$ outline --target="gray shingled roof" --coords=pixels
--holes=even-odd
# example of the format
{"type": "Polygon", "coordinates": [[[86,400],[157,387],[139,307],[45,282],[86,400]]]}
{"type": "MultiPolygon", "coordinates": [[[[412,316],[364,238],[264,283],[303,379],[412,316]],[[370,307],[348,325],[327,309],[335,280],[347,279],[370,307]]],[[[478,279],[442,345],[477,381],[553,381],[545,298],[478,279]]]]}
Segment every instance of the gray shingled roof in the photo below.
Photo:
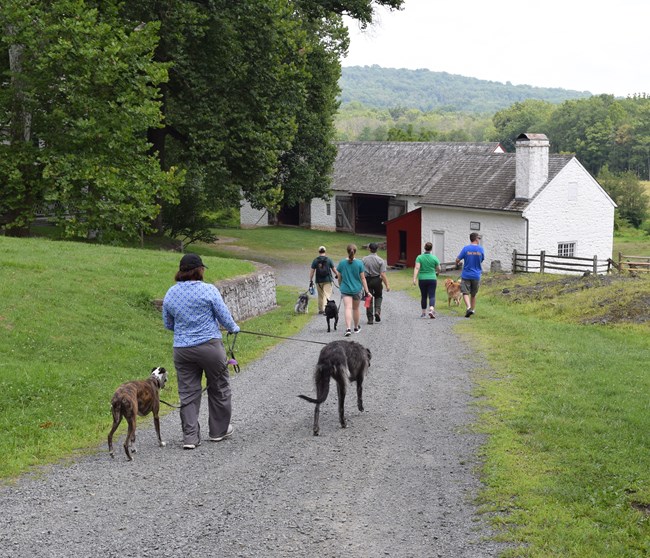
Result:
{"type": "Polygon", "coordinates": [[[492,153],[499,147],[499,143],[425,142],[343,142],[338,144],[338,154],[334,165],[333,180],[333,189],[353,193],[392,195],[409,195],[420,196],[428,191],[430,181],[450,160],[463,153],[492,153]]]}
{"type": "MultiPolygon", "coordinates": [[[[423,205],[440,205],[493,210],[522,211],[529,204],[531,200],[515,200],[515,183],[516,155],[512,153],[489,155],[459,155],[448,165],[444,171],[437,174],[429,189],[422,197],[419,203],[423,205]]],[[[574,156],[549,154],[549,174],[547,183],[554,178],[574,156]]]]}
{"type": "MultiPolygon", "coordinates": [[[[385,142],[352,142],[339,144],[339,152],[334,166],[333,189],[353,193],[368,194],[421,196],[420,205],[439,205],[493,210],[522,211],[530,201],[515,200],[515,153],[494,153],[499,143],[443,143],[385,142]]],[[[572,156],[549,154],[549,182],[568,163],[572,156]]]]}

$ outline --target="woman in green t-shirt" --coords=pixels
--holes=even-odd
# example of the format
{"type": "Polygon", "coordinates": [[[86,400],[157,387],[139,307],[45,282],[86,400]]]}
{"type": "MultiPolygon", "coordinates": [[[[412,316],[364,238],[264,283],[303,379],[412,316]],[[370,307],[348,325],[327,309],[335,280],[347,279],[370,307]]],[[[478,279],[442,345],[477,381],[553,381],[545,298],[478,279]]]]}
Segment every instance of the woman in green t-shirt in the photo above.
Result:
{"type": "Polygon", "coordinates": [[[433,246],[431,242],[427,242],[424,246],[424,253],[420,254],[416,259],[413,277],[413,285],[418,285],[421,293],[421,318],[426,318],[427,299],[428,297],[429,306],[428,317],[434,320],[435,316],[435,298],[437,283],[437,275],[440,271],[440,262],[438,258],[431,253],[433,246]]]}

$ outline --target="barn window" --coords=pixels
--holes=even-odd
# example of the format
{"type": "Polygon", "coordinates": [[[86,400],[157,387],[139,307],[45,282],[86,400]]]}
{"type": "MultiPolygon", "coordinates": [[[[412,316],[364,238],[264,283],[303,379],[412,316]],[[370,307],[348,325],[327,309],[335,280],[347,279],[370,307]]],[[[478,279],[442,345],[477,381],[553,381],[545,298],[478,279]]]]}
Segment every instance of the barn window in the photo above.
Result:
{"type": "Polygon", "coordinates": [[[558,243],[558,256],[573,257],[575,250],[575,242],[566,242],[562,243],[558,243]]]}
{"type": "Polygon", "coordinates": [[[331,205],[330,203],[326,203],[326,215],[329,216],[331,215],[331,205]]]}

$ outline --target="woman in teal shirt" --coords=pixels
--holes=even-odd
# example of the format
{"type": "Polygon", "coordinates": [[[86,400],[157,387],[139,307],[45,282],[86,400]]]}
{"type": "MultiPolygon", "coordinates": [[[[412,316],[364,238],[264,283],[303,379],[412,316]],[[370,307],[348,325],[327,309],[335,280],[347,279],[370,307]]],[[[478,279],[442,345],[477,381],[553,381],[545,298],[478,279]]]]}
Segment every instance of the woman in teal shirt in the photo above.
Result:
{"type": "Polygon", "coordinates": [[[440,262],[438,258],[431,253],[433,246],[431,242],[427,242],[424,246],[424,253],[420,254],[416,259],[413,277],[413,285],[418,284],[421,295],[421,318],[426,318],[427,297],[429,302],[429,308],[428,315],[430,319],[435,319],[435,299],[437,283],[437,275],[440,271],[440,262]]]}
{"type": "Polygon", "coordinates": [[[347,247],[348,258],[341,261],[336,268],[338,273],[339,287],[341,292],[344,309],[346,328],[345,336],[351,336],[351,331],[352,323],[354,323],[354,332],[359,333],[361,329],[360,326],[360,312],[359,307],[361,299],[363,295],[369,296],[364,270],[363,261],[355,259],[355,255],[357,250],[356,245],[350,243],[347,247]]]}

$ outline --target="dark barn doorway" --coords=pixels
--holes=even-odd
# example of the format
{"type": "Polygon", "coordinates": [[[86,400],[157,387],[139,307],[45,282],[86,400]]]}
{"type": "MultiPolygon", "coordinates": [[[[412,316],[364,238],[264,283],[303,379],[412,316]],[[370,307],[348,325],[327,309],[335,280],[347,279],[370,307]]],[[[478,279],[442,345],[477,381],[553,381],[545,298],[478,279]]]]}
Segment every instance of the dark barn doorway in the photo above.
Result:
{"type": "Polygon", "coordinates": [[[277,214],[275,220],[275,224],[280,225],[290,225],[299,226],[300,216],[299,206],[297,205],[292,207],[283,206],[277,214]]]}
{"type": "Polygon", "coordinates": [[[385,235],[386,231],[385,223],[388,218],[388,212],[389,198],[378,196],[358,196],[354,196],[355,202],[355,232],[359,234],[385,235]]]}
{"type": "Polygon", "coordinates": [[[311,224],[311,207],[310,203],[299,203],[299,204],[291,207],[283,206],[277,214],[273,215],[269,214],[269,224],[276,225],[299,226],[309,228],[311,224]]]}

